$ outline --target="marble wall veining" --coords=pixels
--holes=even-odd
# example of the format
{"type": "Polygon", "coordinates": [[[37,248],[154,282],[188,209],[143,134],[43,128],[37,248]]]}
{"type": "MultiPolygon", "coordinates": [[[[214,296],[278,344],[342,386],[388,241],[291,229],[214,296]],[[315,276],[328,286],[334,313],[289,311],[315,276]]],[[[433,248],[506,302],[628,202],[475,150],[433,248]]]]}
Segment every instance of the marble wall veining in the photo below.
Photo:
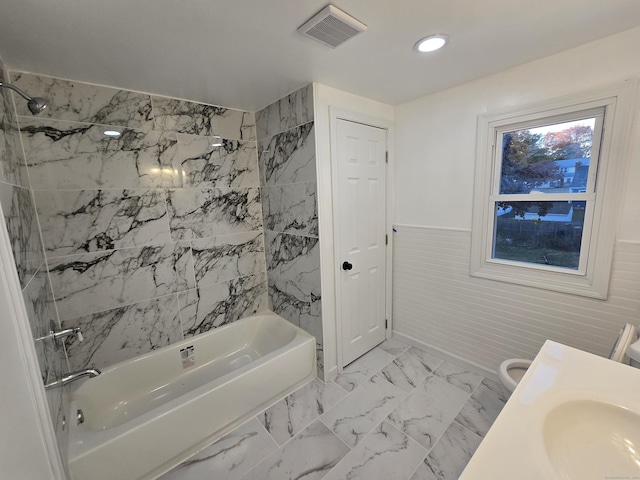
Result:
{"type": "MultiPolygon", "coordinates": [[[[18,122],[40,224],[53,297],[63,327],[81,327],[86,341],[79,343],[73,338],[67,341],[69,368],[103,367],[167,345],[268,308],[265,248],[257,150],[255,113],[17,72],[13,82],[23,89],[51,99],[51,106],[36,118],[29,115],[22,104],[18,109],[18,122]],[[209,136],[222,136],[222,146],[212,148],[209,136]],[[120,136],[105,136],[105,130],[118,131],[120,136]]],[[[28,253],[21,253],[19,262],[26,271],[33,262],[28,253]]]]}
{"type": "MultiPolygon", "coordinates": [[[[46,335],[50,329],[50,320],[59,327],[58,318],[54,307],[50,282],[48,276],[33,196],[21,145],[15,106],[26,109],[26,103],[18,96],[15,104],[9,89],[0,89],[0,199],[14,259],[30,325],[42,378],[44,384],[59,379],[67,370],[64,347],[56,349],[51,341],[39,338],[46,335]]],[[[68,390],[59,388],[46,391],[50,413],[60,449],[63,462],[66,466],[66,432],[63,426],[63,416],[68,404],[68,390]]],[[[8,73],[0,59],[0,81],[11,83],[8,73]]]]}
{"type": "Polygon", "coordinates": [[[320,265],[317,200],[317,192],[313,98],[313,86],[309,85],[256,112],[256,121],[260,171],[261,195],[270,308],[277,313],[315,336],[319,374],[322,378],[324,369],[320,277],[320,265]]]}

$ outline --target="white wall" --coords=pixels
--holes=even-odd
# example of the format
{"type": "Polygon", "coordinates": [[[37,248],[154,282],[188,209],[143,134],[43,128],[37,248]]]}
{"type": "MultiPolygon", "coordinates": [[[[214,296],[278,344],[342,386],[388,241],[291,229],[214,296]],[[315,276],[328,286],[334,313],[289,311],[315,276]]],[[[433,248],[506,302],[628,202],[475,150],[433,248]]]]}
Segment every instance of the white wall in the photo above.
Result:
{"type": "MultiPolygon", "coordinates": [[[[369,99],[320,84],[314,82],[314,89],[316,140],[316,156],[318,191],[318,210],[321,251],[322,299],[325,371],[325,381],[335,377],[337,370],[336,305],[335,292],[335,269],[338,263],[335,258],[333,220],[333,204],[331,170],[331,134],[330,127],[331,121],[330,108],[352,112],[354,117],[366,117],[376,124],[392,124],[394,117],[394,110],[392,106],[380,103],[369,99]]],[[[394,158],[393,139],[389,138],[390,163],[394,158]]]]}
{"type": "Polygon", "coordinates": [[[597,88],[640,76],[640,59],[637,48],[640,43],[640,27],[632,30],[404,104],[396,107],[395,223],[403,226],[396,235],[394,255],[394,327],[396,332],[405,333],[424,343],[461,357],[485,369],[494,370],[502,359],[511,356],[532,357],[546,337],[561,341],[595,353],[606,354],[623,322],[640,323],[640,230],[640,206],[639,111],[637,99],[634,107],[636,119],[626,174],[628,185],[621,185],[620,215],[616,231],[617,243],[609,299],[605,302],[485,280],[468,278],[468,242],[471,229],[477,116],[484,113],[597,88]]]}

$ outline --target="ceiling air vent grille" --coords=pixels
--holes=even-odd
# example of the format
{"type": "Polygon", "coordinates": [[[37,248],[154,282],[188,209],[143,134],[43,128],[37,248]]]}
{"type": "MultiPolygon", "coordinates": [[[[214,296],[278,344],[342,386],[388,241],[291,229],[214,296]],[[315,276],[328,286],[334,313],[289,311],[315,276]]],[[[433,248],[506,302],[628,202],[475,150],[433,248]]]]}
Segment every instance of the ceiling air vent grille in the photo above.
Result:
{"type": "Polygon", "coordinates": [[[349,39],[367,29],[367,26],[331,4],[322,10],[299,28],[298,32],[322,43],[332,48],[337,47],[349,39]]]}

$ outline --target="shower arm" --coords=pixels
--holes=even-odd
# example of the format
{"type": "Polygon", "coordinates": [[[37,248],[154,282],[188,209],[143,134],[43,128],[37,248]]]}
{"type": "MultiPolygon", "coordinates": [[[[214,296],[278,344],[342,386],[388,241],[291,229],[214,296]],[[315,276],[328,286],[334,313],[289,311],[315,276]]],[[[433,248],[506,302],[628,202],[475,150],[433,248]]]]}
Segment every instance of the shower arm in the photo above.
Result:
{"type": "Polygon", "coordinates": [[[23,91],[17,87],[11,84],[10,84],[0,81],[0,87],[8,88],[13,90],[23,97],[25,100],[29,101],[33,99],[23,91]]]}

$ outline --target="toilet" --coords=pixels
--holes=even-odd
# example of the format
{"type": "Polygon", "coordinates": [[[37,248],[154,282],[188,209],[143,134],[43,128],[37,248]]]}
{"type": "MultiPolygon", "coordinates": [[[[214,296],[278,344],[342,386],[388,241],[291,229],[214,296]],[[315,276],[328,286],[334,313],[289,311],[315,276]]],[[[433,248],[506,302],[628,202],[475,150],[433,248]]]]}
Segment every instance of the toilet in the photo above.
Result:
{"type": "MultiPolygon", "coordinates": [[[[636,367],[640,367],[640,341],[638,341],[638,336],[636,327],[630,324],[626,324],[621,330],[612,350],[608,358],[614,361],[629,364],[636,367]]],[[[501,363],[497,373],[500,381],[510,392],[514,391],[518,384],[525,374],[532,361],[523,359],[508,359],[501,363]]]]}
{"type": "Polygon", "coordinates": [[[509,359],[502,362],[498,371],[498,377],[501,383],[511,392],[513,392],[520,381],[533,361],[529,360],[521,359],[509,359]]]}

